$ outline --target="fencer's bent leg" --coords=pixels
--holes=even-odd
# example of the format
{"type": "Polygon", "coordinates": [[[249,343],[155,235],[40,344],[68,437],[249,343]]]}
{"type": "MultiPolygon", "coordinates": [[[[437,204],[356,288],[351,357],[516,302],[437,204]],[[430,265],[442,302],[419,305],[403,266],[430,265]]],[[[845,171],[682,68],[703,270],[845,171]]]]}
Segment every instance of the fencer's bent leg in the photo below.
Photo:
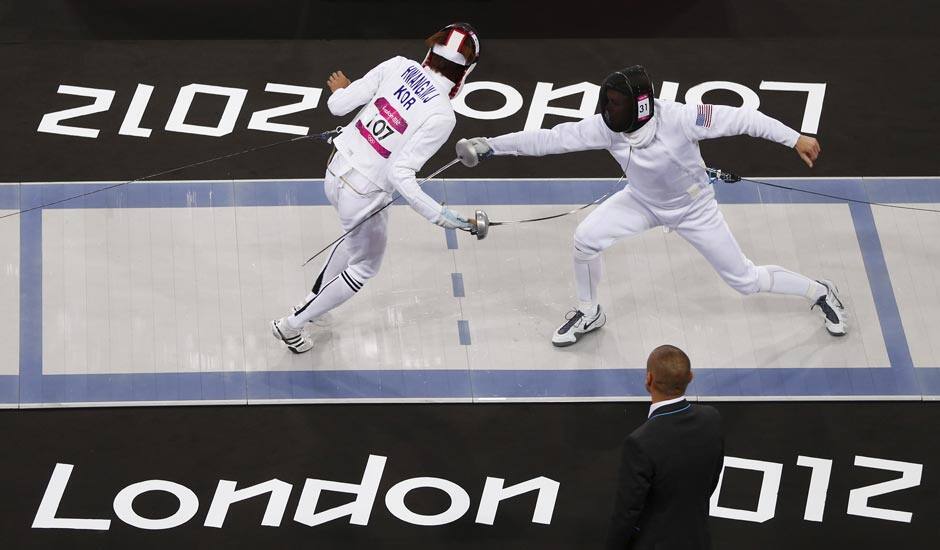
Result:
{"type": "Polygon", "coordinates": [[[311,288],[311,293],[307,296],[306,301],[312,299],[320,290],[323,285],[334,278],[348,266],[350,258],[349,248],[344,238],[334,245],[329,254],[311,288]]]}
{"type": "Polygon", "coordinates": [[[576,288],[580,311],[590,314],[596,311],[598,304],[597,287],[601,279],[603,267],[600,253],[621,238],[641,233],[659,224],[652,212],[634,197],[629,188],[625,188],[612,196],[593,211],[579,224],[575,232],[573,253],[576,288]]]}
{"type": "MultiPolygon", "coordinates": [[[[349,248],[344,237],[333,246],[316,279],[307,298],[307,302],[317,293],[322,285],[331,280],[347,267],[349,260],[349,248]]],[[[328,169],[324,182],[324,192],[331,205],[339,212],[339,198],[343,183],[341,178],[328,169]]],[[[344,159],[336,158],[336,164],[341,165],[344,159]]],[[[341,170],[346,167],[340,166],[341,170]]]]}
{"type": "Polygon", "coordinates": [[[599,301],[597,294],[597,287],[601,279],[603,267],[603,261],[599,253],[592,251],[587,247],[579,243],[576,232],[574,247],[574,269],[579,311],[591,314],[596,311],[599,301]]]}
{"type": "Polygon", "coordinates": [[[606,316],[598,302],[597,287],[602,275],[601,253],[620,238],[636,234],[658,225],[652,213],[635,198],[629,188],[625,188],[611,197],[592,212],[577,227],[574,237],[574,268],[578,300],[578,309],[568,314],[564,323],[553,332],[552,341],[554,346],[563,347],[575,344],[582,335],[602,327],[606,321],[606,316]]]}
{"type": "Polygon", "coordinates": [[[386,210],[369,219],[346,237],[350,251],[350,258],[348,266],[331,279],[322,284],[317,294],[308,302],[288,318],[291,327],[301,327],[307,322],[315,319],[345,302],[361,289],[364,284],[378,272],[384,255],[387,239],[387,229],[388,211],[386,210]]]}
{"type": "MultiPolygon", "coordinates": [[[[294,307],[294,311],[303,307],[314,298],[324,284],[334,278],[349,265],[349,248],[344,237],[331,248],[309,292],[301,303],[294,307]]],[[[338,194],[343,182],[334,174],[328,170],[324,180],[324,189],[326,197],[334,208],[338,208],[338,194]]]]}
{"type": "MultiPolygon", "coordinates": [[[[308,296],[306,302],[287,319],[291,327],[298,328],[342,304],[360,290],[367,280],[377,274],[384,256],[387,240],[388,210],[384,210],[365,221],[345,237],[332,251],[339,255],[328,260],[321,273],[322,279],[308,296]]],[[[335,201],[331,199],[338,212],[343,228],[349,230],[375,205],[375,196],[364,196],[340,186],[336,193],[335,201]]]]}

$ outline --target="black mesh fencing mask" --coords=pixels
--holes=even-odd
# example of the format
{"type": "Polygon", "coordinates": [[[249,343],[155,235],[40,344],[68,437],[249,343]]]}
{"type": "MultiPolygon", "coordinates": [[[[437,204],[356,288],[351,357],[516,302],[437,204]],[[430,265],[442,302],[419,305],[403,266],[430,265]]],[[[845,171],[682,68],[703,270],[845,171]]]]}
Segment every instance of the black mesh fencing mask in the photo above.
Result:
{"type": "Polygon", "coordinates": [[[604,122],[613,132],[633,132],[645,125],[654,116],[654,86],[644,67],[635,65],[610,74],[604,80],[601,86],[599,98],[600,109],[604,122]],[[614,94],[612,99],[608,95],[609,91],[619,92],[623,97],[614,94]]]}

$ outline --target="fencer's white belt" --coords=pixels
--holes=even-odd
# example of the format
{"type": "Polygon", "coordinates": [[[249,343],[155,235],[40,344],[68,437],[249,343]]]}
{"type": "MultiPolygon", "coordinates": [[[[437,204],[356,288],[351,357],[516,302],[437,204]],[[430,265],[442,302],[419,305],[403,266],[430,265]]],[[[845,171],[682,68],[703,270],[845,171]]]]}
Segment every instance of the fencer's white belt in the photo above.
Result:
{"type": "Polygon", "coordinates": [[[693,184],[686,191],[687,193],[692,199],[696,199],[702,192],[705,188],[697,184],[693,184]]]}
{"type": "Polygon", "coordinates": [[[353,192],[363,197],[372,196],[379,192],[385,192],[381,188],[364,175],[357,171],[355,168],[351,168],[341,176],[332,171],[329,166],[333,160],[336,150],[334,149],[328,160],[327,172],[340,180],[343,185],[353,192]]]}
{"type": "Polygon", "coordinates": [[[338,177],[342,184],[353,192],[364,197],[373,195],[384,191],[354,169],[342,176],[338,176],[328,169],[328,172],[335,177],[338,177]]]}

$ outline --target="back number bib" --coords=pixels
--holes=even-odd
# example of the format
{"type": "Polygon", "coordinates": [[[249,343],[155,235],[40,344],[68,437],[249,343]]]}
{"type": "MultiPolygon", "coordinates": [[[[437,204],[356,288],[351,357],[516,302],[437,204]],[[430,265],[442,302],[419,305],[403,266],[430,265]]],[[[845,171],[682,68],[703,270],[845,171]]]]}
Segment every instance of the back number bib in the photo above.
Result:
{"type": "Polygon", "coordinates": [[[383,158],[388,158],[401,142],[402,136],[408,127],[408,123],[400,113],[383,97],[379,97],[363,111],[355,125],[362,138],[383,158]]]}

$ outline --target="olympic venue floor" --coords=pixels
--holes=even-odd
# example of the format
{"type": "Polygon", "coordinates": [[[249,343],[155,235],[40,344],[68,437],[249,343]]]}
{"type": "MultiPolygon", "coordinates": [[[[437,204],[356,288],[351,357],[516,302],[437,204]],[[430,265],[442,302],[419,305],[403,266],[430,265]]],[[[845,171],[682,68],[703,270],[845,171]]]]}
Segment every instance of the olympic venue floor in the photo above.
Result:
{"type": "MultiPolygon", "coordinates": [[[[141,181],[97,192],[115,182],[37,182],[0,184],[0,217],[85,193],[93,194],[0,219],[0,333],[9,335],[0,352],[0,407],[312,402],[474,402],[648,399],[643,386],[646,355],[659,344],[676,344],[690,355],[696,375],[688,397],[701,400],[936,400],[940,394],[940,217],[938,213],[865,204],[869,202],[940,210],[940,180],[933,178],[755,179],[795,189],[789,191],[751,182],[714,183],[722,211],[745,253],[757,264],[774,264],[837,283],[849,315],[848,335],[836,339],[825,332],[821,314],[803,299],[768,295],[741,296],[726,285],[694,249],[674,233],[656,229],[618,243],[605,253],[605,275],[599,289],[608,324],[568,349],[551,346],[551,334],[575,303],[571,258],[572,232],[590,209],[549,221],[493,227],[486,240],[432,226],[406,206],[391,206],[388,248],[382,270],[351,301],[307,327],[315,348],[295,356],[271,336],[268,323],[305,297],[324,257],[300,267],[306,259],[342,233],[319,180],[141,181]],[[830,199],[805,190],[852,200],[830,199]]],[[[467,213],[483,208],[493,220],[514,220],[566,212],[623,186],[617,179],[493,180],[441,180],[426,184],[432,195],[467,213]]]]}

